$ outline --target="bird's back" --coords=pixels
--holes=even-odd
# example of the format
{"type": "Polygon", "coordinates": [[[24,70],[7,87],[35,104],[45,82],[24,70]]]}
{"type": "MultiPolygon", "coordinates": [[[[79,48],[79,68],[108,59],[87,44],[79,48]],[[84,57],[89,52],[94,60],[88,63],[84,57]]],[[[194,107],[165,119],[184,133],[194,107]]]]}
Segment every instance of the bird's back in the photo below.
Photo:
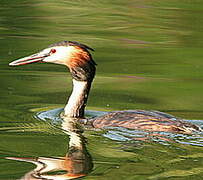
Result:
{"type": "Polygon", "coordinates": [[[162,112],[156,111],[134,110],[129,110],[127,111],[117,111],[111,112],[105,115],[97,117],[92,120],[92,123],[93,127],[97,128],[114,127],[122,127],[132,129],[138,129],[152,131],[174,132],[189,133],[201,130],[196,125],[189,123],[173,116],[162,112]]]}

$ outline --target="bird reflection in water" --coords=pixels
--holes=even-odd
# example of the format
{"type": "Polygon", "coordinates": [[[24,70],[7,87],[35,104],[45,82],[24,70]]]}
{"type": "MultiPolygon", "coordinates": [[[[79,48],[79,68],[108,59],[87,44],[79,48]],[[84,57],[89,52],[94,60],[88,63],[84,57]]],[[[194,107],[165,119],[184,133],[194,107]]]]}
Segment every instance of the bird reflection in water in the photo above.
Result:
{"type": "Polygon", "coordinates": [[[7,159],[22,161],[29,162],[35,164],[37,167],[33,170],[25,174],[21,179],[22,180],[37,180],[41,179],[54,180],[64,180],[73,179],[85,176],[92,170],[93,166],[92,159],[86,148],[87,139],[82,135],[82,131],[81,127],[78,123],[78,119],[65,117],[64,120],[62,124],[62,128],[65,133],[70,136],[69,137],[68,152],[64,157],[49,157],[27,158],[22,158],[8,157],[7,159]]]}

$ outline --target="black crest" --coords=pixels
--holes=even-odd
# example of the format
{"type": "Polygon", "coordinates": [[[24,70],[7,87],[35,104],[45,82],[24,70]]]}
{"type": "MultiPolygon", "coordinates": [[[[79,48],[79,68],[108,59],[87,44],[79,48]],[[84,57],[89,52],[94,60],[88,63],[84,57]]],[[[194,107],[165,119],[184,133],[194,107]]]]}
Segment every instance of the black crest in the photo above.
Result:
{"type": "Polygon", "coordinates": [[[77,46],[85,50],[86,51],[90,50],[93,51],[95,50],[90,47],[86,45],[79,43],[75,41],[62,41],[57,43],[52,44],[49,46],[47,47],[61,46],[77,46]]]}

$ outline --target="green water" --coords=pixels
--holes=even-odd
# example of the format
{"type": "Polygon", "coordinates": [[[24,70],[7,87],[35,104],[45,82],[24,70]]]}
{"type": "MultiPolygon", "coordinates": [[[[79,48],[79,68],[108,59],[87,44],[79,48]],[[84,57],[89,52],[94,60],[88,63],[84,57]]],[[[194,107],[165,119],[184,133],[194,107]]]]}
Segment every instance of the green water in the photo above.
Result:
{"type": "MultiPolygon", "coordinates": [[[[50,64],[33,64],[17,67],[9,67],[8,63],[16,59],[36,52],[53,43],[64,40],[78,41],[86,44],[95,49],[93,56],[97,64],[97,75],[90,94],[87,110],[106,111],[130,109],[153,109],[169,113],[188,120],[199,120],[194,122],[203,127],[203,60],[203,40],[203,1],[199,0],[152,0],[130,0],[124,1],[96,0],[70,1],[60,0],[14,0],[10,1],[0,0],[0,7],[0,103],[0,151],[1,155],[0,164],[0,179],[5,180],[18,179],[35,167],[31,163],[8,160],[4,157],[60,157],[67,153],[67,146],[70,138],[59,129],[54,128],[52,123],[40,120],[34,116],[39,112],[63,107],[71,90],[71,78],[65,66],[50,64]]],[[[94,167],[84,179],[146,180],[167,179],[173,180],[202,179],[203,175],[203,155],[202,151],[203,141],[203,135],[179,136],[174,136],[170,142],[154,138],[150,140],[137,140],[140,132],[130,132],[102,131],[86,130],[83,135],[88,139],[87,150],[92,156],[94,167]]]]}

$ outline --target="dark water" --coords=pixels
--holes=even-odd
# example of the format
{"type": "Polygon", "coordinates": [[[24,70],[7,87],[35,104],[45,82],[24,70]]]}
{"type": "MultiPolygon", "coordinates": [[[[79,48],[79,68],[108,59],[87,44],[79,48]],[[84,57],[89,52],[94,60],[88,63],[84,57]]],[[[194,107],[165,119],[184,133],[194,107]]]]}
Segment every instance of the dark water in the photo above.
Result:
{"type": "MultiPolygon", "coordinates": [[[[203,2],[199,0],[192,1],[186,0],[158,0],[150,1],[146,0],[112,1],[89,0],[81,1],[50,0],[46,1],[38,0],[33,1],[25,0],[17,0],[9,1],[1,0],[0,5],[0,51],[1,55],[0,68],[1,73],[0,78],[0,130],[1,136],[0,151],[1,155],[0,164],[0,179],[5,180],[19,179],[36,167],[32,163],[5,159],[5,157],[32,158],[41,157],[45,158],[62,157],[68,152],[68,145],[70,138],[60,127],[60,119],[56,119],[57,109],[63,107],[71,90],[71,78],[66,68],[62,66],[50,64],[33,64],[20,67],[8,67],[8,63],[15,59],[38,51],[57,41],[68,40],[78,41],[87,44],[95,49],[93,56],[98,65],[96,78],[90,96],[87,109],[92,110],[86,113],[92,115],[98,115],[105,111],[132,109],[153,109],[169,113],[203,126],[203,70],[202,52],[203,24],[203,2]],[[40,112],[48,112],[48,119],[39,119],[40,112]],[[51,114],[49,110],[54,110],[51,114]]],[[[202,134],[186,135],[176,134],[152,133],[128,130],[120,128],[97,131],[90,129],[82,133],[87,139],[86,149],[92,158],[93,167],[83,179],[126,179],[130,180],[139,179],[174,179],[202,179],[203,175],[203,138],[202,134]]]]}

